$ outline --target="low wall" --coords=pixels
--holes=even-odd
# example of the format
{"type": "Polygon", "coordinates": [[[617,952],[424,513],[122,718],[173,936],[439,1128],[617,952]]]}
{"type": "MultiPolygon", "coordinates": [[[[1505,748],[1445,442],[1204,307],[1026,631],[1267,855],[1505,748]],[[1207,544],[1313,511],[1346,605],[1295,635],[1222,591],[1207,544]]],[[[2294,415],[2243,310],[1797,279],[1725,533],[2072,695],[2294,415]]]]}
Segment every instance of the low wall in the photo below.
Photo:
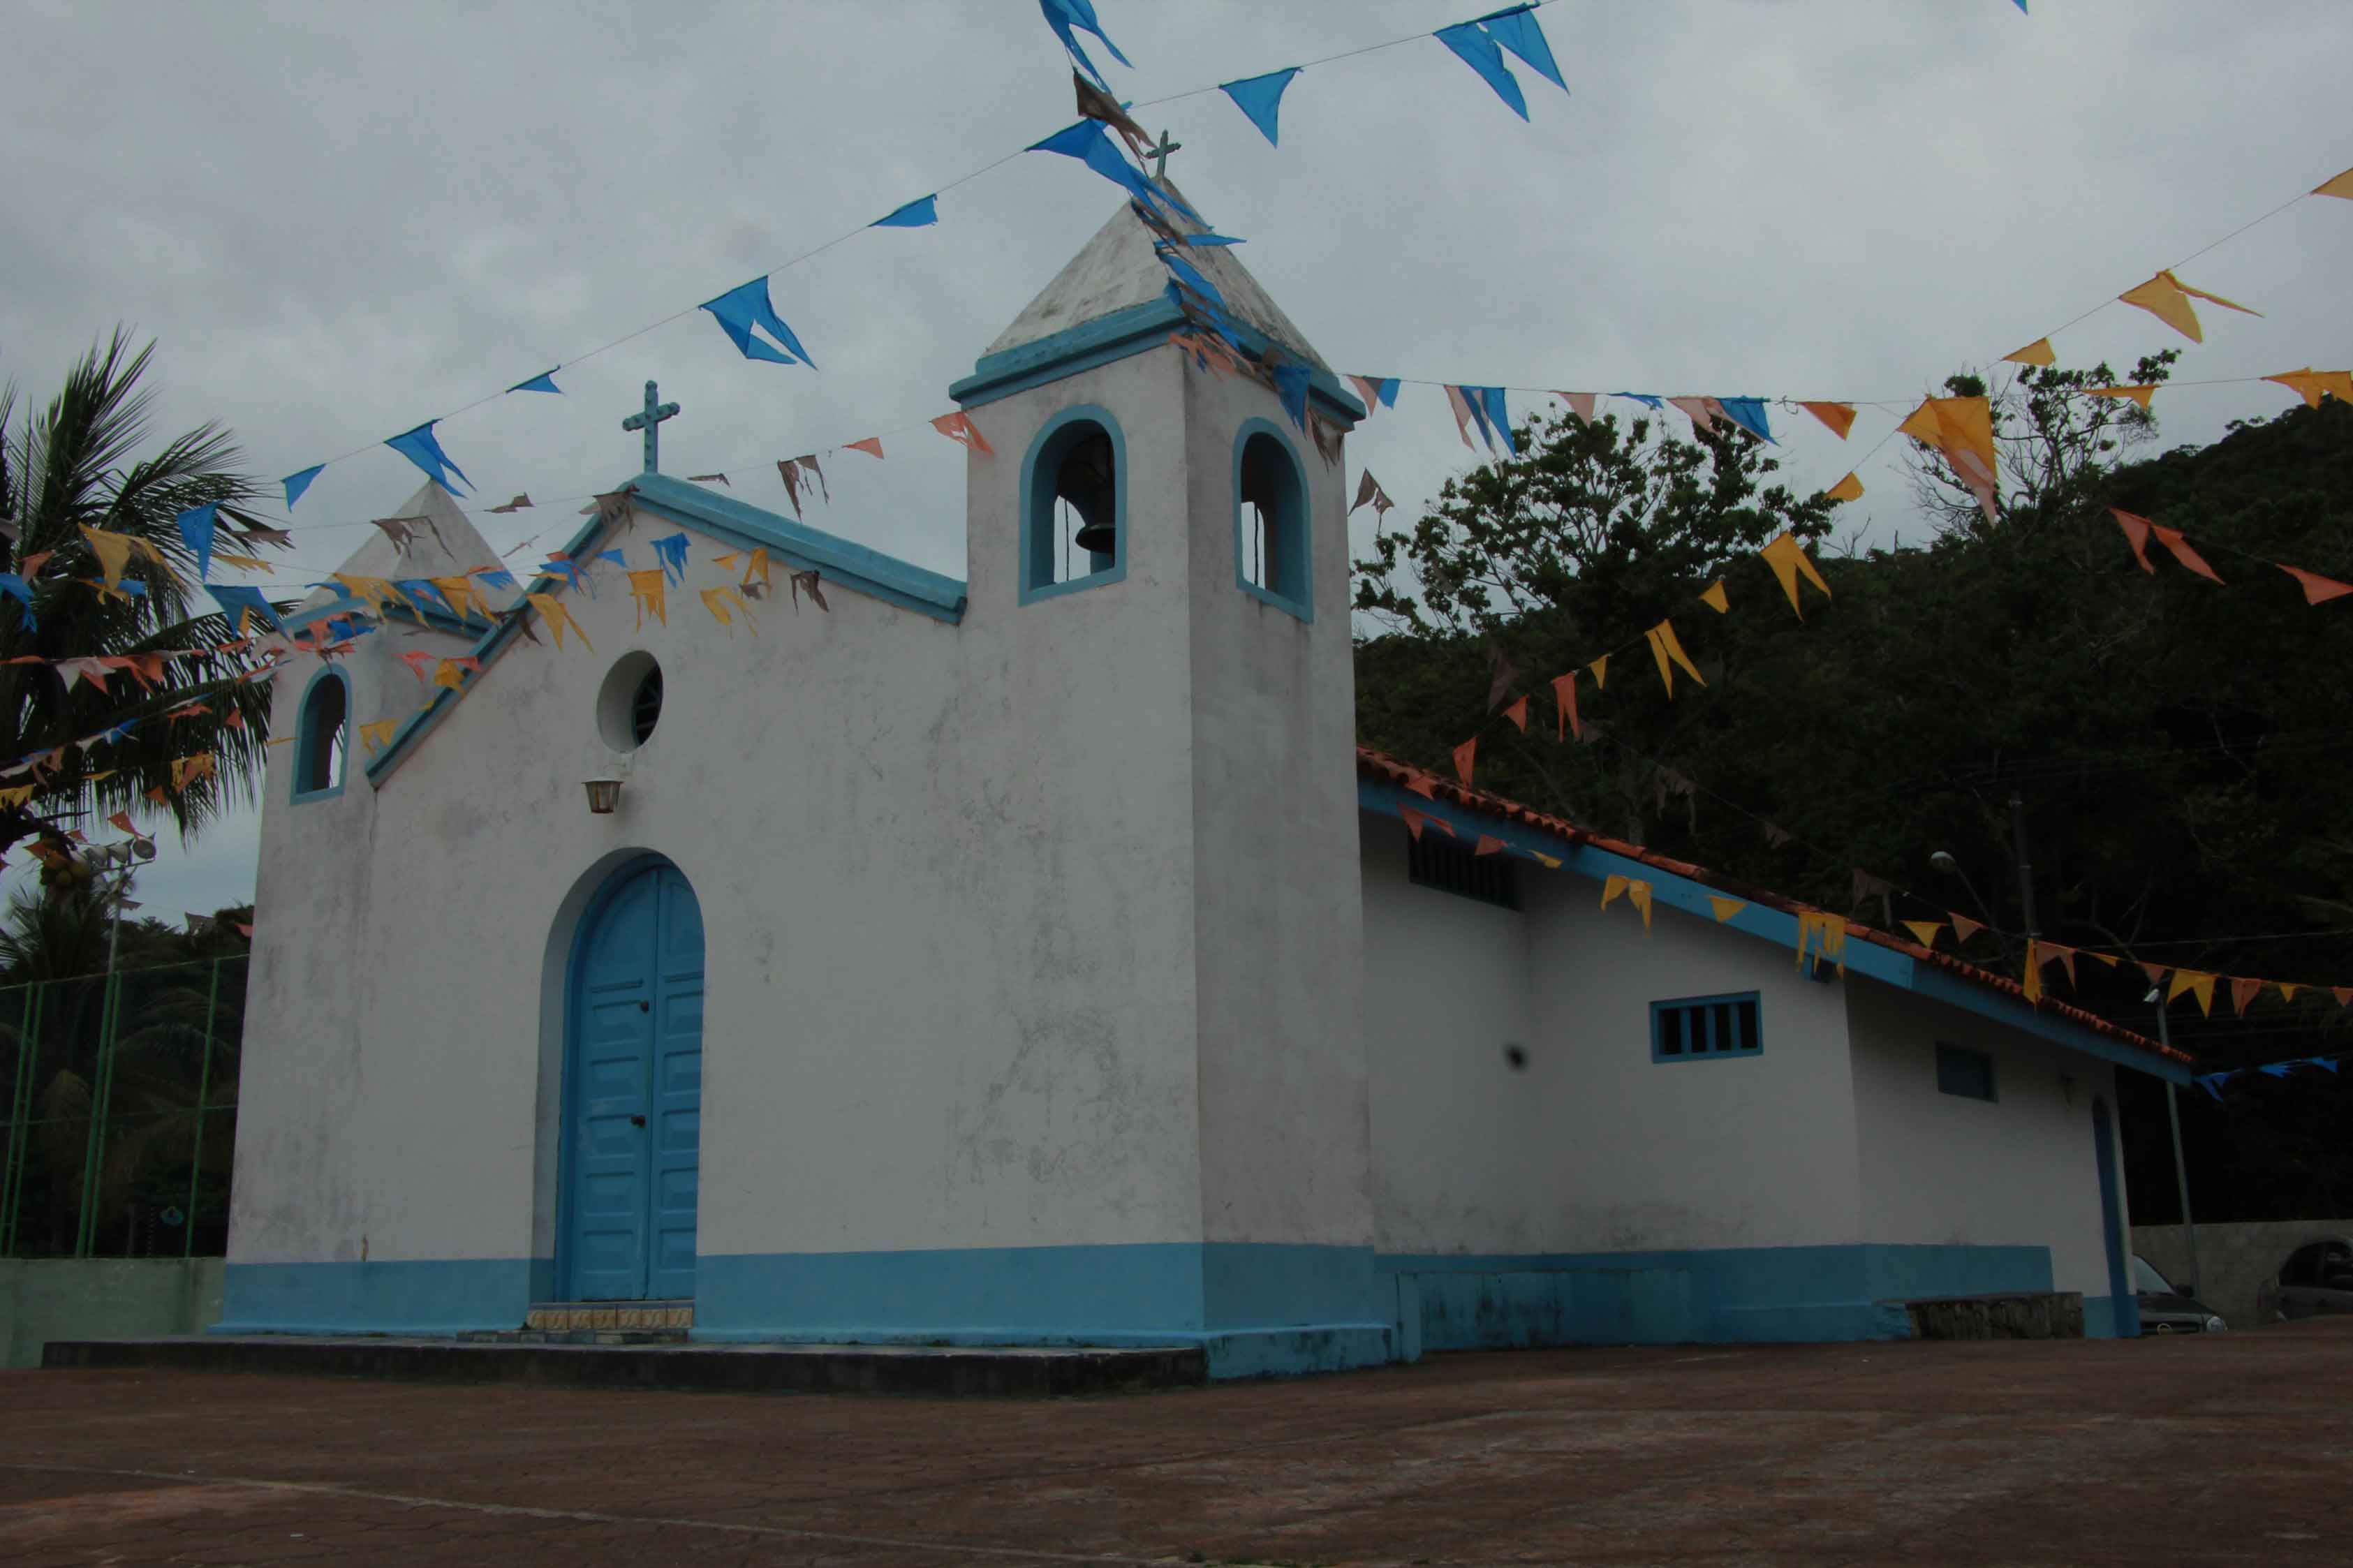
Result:
{"type": "Polygon", "coordinates": [[[2305,1243],[2334,1235],[2353,1237],[2353,1219],[2317,1219],[2303,1221],[2200,1224],[2195,1226],[2197,1264],[2193,1270],[2186,1230],[2179,1225],[2137,1226],[2132,1230],[2133,1248],[2170,1279],[2193,1279],[2196,1298],[2222,1317],[2233,1331],[2262,1326],[2269,1318],[2269,1289],[2285,1258],[2305,1243]]]}
{"type": "Polygon", "coordinates": [[[98,1340],[199,1332],[221,1318],[223,1260],[216,1257],[190,1259],[0,1259],[0,1345],[5,1345],[7,1369],[37,1368],[45,1343],[53,1339],[98,1340]]]}

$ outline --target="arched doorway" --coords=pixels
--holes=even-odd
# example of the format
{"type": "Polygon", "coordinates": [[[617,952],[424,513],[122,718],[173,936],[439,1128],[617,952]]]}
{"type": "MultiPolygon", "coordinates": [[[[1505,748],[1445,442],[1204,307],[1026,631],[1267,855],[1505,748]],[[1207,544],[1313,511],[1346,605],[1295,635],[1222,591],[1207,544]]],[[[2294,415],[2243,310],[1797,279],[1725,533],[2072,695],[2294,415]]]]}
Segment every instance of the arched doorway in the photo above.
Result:
{"type": "Polygon", "coordinates": [[[647,857],[618,867],[590,903],[572,948],[566,980],[557,1269],[558,1290],[571,1300],[689,1300],[693,1294],[696,1247],[704,956],[700,908],[686,878],[664,858],[647,857]]]}

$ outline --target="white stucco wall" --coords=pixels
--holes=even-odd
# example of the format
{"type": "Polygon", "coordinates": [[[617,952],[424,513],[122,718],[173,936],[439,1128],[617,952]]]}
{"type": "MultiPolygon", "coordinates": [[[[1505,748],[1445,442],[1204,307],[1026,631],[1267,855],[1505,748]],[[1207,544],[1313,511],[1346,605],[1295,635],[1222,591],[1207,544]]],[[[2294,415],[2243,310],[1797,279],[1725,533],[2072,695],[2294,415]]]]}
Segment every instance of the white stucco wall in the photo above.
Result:
{"type": "Polygon", "coordinates": [[[1799,977],[1787,951],[1661,906],[1650,932],[1624,900],[1599,910],[1598,884],[1578,875],[1523,865],[1524,917],[1409,883],[1402,824],[1364,817],[1366,995],[1379,1244],[1386,1254],[1573,1253],[1840,1244],[1862,1240],[1852,1073],[1840,988],[1799,977]],[[1765,1050],[1757,1058],[1662,1065],[1650,1059],[1649,1010],[1651,1001],[1747,991],[1758,991],[1765,1050]],[[1502,1055],[1507,1040],[1525,1044],[1528,1068],[1512,1072],[1502,1055]]]}
{"type": "Polygon", "coordinates": [[[2055,1289],[2107,1295],[2093,1116],[2094,1097],[2107,1100],[2113,1139],[2116,1107],[2113,1067],[1959,1009],[1914,996],[1877,982],[1851,977],[1845,989],[1854,1067],[1855,1118],[1860,1131],[1865,1239],[1883,1242],[2048,1247],[2055,1289]],[[1935,1046],[1939,1042],[1988,1053],[1994,1059],[1997,1099],[1991,1103],[1938,1090],[1935,1046]]]}

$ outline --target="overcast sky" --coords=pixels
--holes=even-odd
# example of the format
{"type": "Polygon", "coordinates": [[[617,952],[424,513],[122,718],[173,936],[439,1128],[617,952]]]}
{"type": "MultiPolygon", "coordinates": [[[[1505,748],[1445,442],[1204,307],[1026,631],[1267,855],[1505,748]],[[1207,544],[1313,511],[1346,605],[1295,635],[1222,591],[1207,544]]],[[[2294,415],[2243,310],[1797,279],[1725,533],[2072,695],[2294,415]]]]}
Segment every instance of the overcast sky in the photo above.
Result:
{"type": "MultiPolygon", "coordinates": [[[[884,432],[888,459],[828,458],[834,500],[811,523],[962,576],[962,454],[921,424],[950,407],[944,390],[1119,203],[1112,186],[1064,158],[1021,156],[943,195],[938,227],[865,232],[772,279],[772,298],[822,370],[747,363],[693,306],[1069,123],[1068,67],[1034,0],[770,0],[660,5],[8,4],[0,61],[0,373],[44,399],[67,363],[119,320],[159,339],[160,427],[223,420],[268,479],[342,455],[294,512],[299,581],[336,566],[418,479],[380,440],[678,312],[686,313],[556,375],[565,396],[502,396],[441,426],[444,447],[478,483],[477,523],[499,548],[574,523],[573,506],[483,516],[516,490],[546,500],[606,489],[637,470],[638,440],[617,428],[650,376],[685,412],[663,429],[666,471],[727,470],[747,500],[780,506],[773,460],[884,432]]],[[[1284,99],[1279,151],[1214,90],[1138,110],[1185,144],[1170,172],[1324,357],[1340,371],[1568,389],[1902,401],[2031,341],[2353,163],[2353,132],[2329,130],[2353,37],[2345,0],[2036,0],[2030,18],[2008,0],[1571,0],[1539,12],[1573,95],[1521,68],[1532,124],[1429,37],[1308,69],[1284,99]]],[[[2184,381],[2353,364],[2343,293],[2353,202],[2306,201],[2180,268],[2184,279],[2265,311],[2260,321],[2206,307],[2207,344],[2191,348],[2144,313],[2113,305],[2056,339],[2064,365],[2184,345],[2184,381]]],[[[1476,0],[1096,0],[1134,71],[1092,51],[1123,97],[1145,102],[1439,27],[1480,13],[1476,0]]],[[[1413,387],[1349,442],[1409,516],[1468,460],[1437,390],[1413,387]]],[[[167,917],[250,897],[256,823],[246,816],[165,853],[137,890],[167,917]]],[[[2288,406],[2279,388],[2221,384],[2159,395],[2168,441],[2210,441],[2230,418],[2288,406]]],[[[1867,409],[1849,445],[1776,411],[1794,484],[1831,485],[1901,416],[1867,409]]],[[[1847,521],[1882,540],[1915,529],[1891,442],[1847,521]]]]}

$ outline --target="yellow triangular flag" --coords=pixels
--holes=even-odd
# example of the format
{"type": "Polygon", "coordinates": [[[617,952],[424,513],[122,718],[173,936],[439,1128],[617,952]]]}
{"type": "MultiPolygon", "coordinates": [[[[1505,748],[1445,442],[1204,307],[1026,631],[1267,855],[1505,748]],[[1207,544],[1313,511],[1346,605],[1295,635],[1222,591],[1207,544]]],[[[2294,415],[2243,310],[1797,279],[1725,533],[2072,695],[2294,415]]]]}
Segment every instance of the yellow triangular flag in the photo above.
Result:
{"type": "Polygon", "coordinates": [[[1843,502],[1860,499],[1866,492],[1856,473],[1850,471],[1845,477],[1824,493],[1828,499],[1843,502]]]}
{"type": "Polygon", "coordinates": [[[1841,439],[1846,439],[1857,416],[1857,409],[1852,405],[1831,402],[1801,402],[1799,405],[1812,415],[1841,439]]]}
{"type": "Polygon", "coordinates": [[[2037,367],[2048,367],[2055,364],[2055,353],[2048,338],[2043,337],[2003,357],[2005,362],[2037,367]]]}
{"type": "Polygon", "coordinates": [[[381,617],[390,599],[399,598],[404,604],[407,601],[388,580],[379,577],[354,575],[338,572],[331,574],[351,595],[368,605],[373,612],[381,617]]]}
{"type": "Polygon", "coordinates": [[[742,584],[748,587],[755,577],[765,589],[771,587],[769,558],[765,548],[755,548],[750,553],[742,584]]]}
{"type": "Polygon", "coordinates": [[[371,751],[379,749],[389,742],[401,721],[396,718],[360,725],[357,731],[371,751]]]}
{"type": "Polygon", "coordinates": [[[2039,1002],[2042,994],[2042,987],[2041,972],[2043,960],[2040,955],[2038,941],[2030,938],[2026,943],[2025,966],[2022,989],[2029,1002],[2039,1002]]]}
{"type": "Polygon", "coordinates": [[[709,612],[722,626],[733,631],[735,615],[740,613],[754,634],[757,635],[756,621],[753,616],[740,589],[724,585],[701,590],[701,598],[709,612]]]}
{"type": "Polygon", "coordinates": [[[1934,950],[1936,937],[1944,929],[1943,921],[1906,921],[1902,923],[1912,932],[1924,947],[1934,950]]]}
{"type": "Polygon", "coordinates": [[[2194,342],[2202,342],[2202,330],[2196,315],[2186,296],[2168,273],[2161,272],[2146,282],[2118,296],[2120,301],[2147,310],[2194,342]]]}
{"type": "Polygon", "coordinates": [[[1610,656],[1605,655],[1595,660],[1588,667],[1593,674],[1597,689],[1604,689],[1606,685],[1606,668],[1610,656]]]}
{"type": "Polygon", "coordinates": [[[2084,395],[2097,397],[2128,399],[2147,410],[2157,387],[2154,384],[2108,386],[2084,389],[2084,395]]]}
{"type": "Polygon", "coordinates": [[[2309,194],[2353,200],[2353,168],[2345,172],[2316,187],[2309,194]]]}
{"type": "Polygon", "coordinates": [[[480,586],[473,578],[465,575],[431,577],[427,580],[441,594],[455,614],[462,619],[478,615],[489,619],[487,601],[481,598],[480,586]]]}
{"type": "Polygon", "coordinates": [[[1641,911],[1646,931],[1651,928],[1652,897],[1652,886],[1649,881],[1630,879],[1627,884],[1627,894],[1630,902],[1641,911]]]}
{"type": "Polygon", "coordinates": [[[1718,579],[1698,596],[1700,601],[1721,614],[1728,613],[1729,605],[1725,584],[1718,579]]]}
{"type": "Polygon", "coordinates": [[[553,595],[533,593],[525,595],[528,602],[539,611],[554,635],[559,651],[565,647],[565,634],[567,627],[579,637],[585,648],[593,653],[593,646],[576,619],[572,616],[565,605],[553,595]]]}
{"type": "Polygon", "coordinates": [[[1611,874],[1606,877],[1599,908],[1606,910],[1616,899],[1627,890],[1630,881],[1628,878],[1618,874],[1611,874]]]}
{"type": "Polygon", "coordinates": [[[1798,914],[1799,929],[1796,961],[1799,967],[1803,968],[1810,945],[1819,939],[1817,950],[1821,959],[1837,959],[1839,973],[1843,974],[1842,952],[1848,927],[1844,917],[1816,911],[1800,910],[1798,914]]]}
{"type": "Polygon", "coordinates": [[[2301,983],[2295,984],[2274,982],[2274,985],[2281,994],[2284,1001],[2292,1002],[2298,990],[2305,988],[2301,983]]]}
{"type": "Polygon", "coordinates": [[[630,591],[638,608],[638,627],[641,630],[645,613],[649,611],[666,626],[666,568],[659,567],[627,572],[630,591]]]}
{"type": "Polygon", "coordinates": [[[1530,851],[1532,858],[1550,869],[1559,869],[1564,863],[1561,859],[1537,852],[1530,851]]]}
{"type": "Polygon", "coordinates": [[[1725,897],[1710,895],[1708,900],[1718,923],[1726,921],[1746,906],[1745,901],[1725,897]]]}
{"type": "Polygon", "coordinates": [[[1704,687],[1706,683],[1686,656],[1679,642],[1669,620],[1663,620],[1644,633],[1653,653],[1668,696],[1673,697],[1672,665],[1682,668],[1695,683],[1704,687]]]}
{"type": "Polygon", "coordinates": [[[1758,553],[1773,571],[1793,608],[1802,620],[1802,612],[1797,583],[1799,574],[1827,595],[1831,593],[1794,534],[1786,531],[1760,549],[1758,553]]]}
{"type": "Polygon", "coordinates": [[[463,689],[464,668],[452,658],[444,658],[438,661],[431,685],[435,687],[455,690],[463,689]]]}
{"type": "Polygon", "coordinates": [[[2204,1015],[2211,1017],[2211,1005],[2218,976],[2212,973],[2177,969],[2168,985],[2167,999],[2168,1004],[2186,991],[2194,994],[2204,1015]]]}
{"type": "Polygon", "coordinates": [[[135,541],[130,536],[81,524],[79,529],[99,559],[106,587],[111,590],[118,589],[135,541]]]}
{"type": "Polygon", "coordinates": [[[2318,372],[2307,366],[2304,369],[2263,377],[2265,381],[2279,384],[2296,393],[2308,406],[2318,406],[2325,395],[2353,405],[2353,371],[2318,372]]]}

